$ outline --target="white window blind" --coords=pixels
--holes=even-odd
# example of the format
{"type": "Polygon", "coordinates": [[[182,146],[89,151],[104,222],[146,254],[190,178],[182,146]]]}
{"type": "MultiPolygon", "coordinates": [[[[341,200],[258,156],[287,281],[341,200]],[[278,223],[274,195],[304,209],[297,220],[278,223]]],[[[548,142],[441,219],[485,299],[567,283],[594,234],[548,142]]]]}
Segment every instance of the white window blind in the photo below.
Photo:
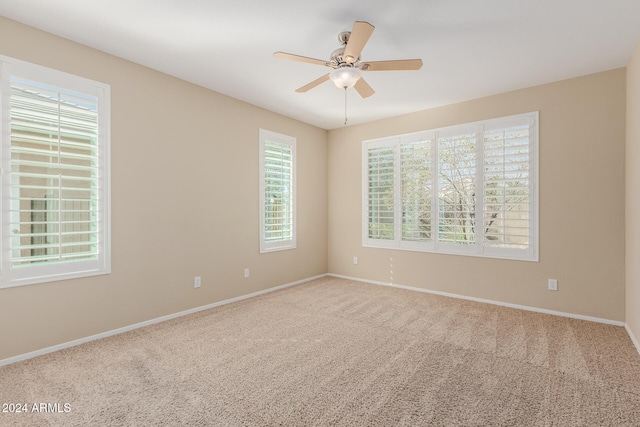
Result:
{"type": "Polygon", "coordinates": [[[537,139],[538,113],[534,112],[515,116],[363,142],[363,246],[381,247],[528,260],[537,260],[537,139]]]}
{"type": "Polygon", "coordinates": [[[6,59],[2,64],[2,101],[3,123],[9,124],[2,129],[2,166],[3,215],[8,220],[3,222],[2,273],[2,285],[7,286],[109,273],[108,212],[108,86],[40,67],[6,59]]]}
{"type": "Polygon", "coordinates": [[[260,146],[261,226],[261,252],[294,248],[296,244],[295,233],[295,139],[287,136],[268,131],[260,130],[260,146]]]}

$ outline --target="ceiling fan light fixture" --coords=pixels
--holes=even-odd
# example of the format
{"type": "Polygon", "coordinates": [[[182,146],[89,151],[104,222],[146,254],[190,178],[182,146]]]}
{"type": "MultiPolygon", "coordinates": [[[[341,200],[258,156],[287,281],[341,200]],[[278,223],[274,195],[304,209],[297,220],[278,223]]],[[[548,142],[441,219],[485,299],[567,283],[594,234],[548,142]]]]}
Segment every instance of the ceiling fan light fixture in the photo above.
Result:
{"type": "Polygon", "coordinates": [[[330,80],[339,88],[342,89],[353,87],[358,80],[361,76],[361,70],[350,66],[344,66],[339,68],[332,70],[329,75],[330,80]]]}

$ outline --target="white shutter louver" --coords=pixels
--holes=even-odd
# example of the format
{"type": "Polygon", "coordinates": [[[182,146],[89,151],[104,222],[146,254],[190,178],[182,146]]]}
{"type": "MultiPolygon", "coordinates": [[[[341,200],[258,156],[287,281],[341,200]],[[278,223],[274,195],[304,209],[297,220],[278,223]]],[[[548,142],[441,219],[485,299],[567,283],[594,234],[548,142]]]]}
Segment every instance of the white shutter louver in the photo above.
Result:
{"type": "Polygon", "coordinates": [[[265,204],[264,209],[265,215],[264,219],[265,225],[265,241],[270,242],[288,240],[292,239],[293,229],[293,196],[292,192],[293,170],[293,153],[289,145],[267,140],[265,143],[264,160],[265,204]]]}
{"type": "Polygon", "coordinates": [[[368,237],[371,239],[394,240],[394,188],[395,182],[394,171],[395,151],[394,147],[385,146],[381,147],[372,148],[368,150],[368,223],[368,237]]]}
{"type": "Polygon", "coordinates": [[[260,253],[296,248],[296,138],[261,129],[259,133],[260,202],[260,253]]]}
{"type": "Polygon", "coordinates": [[[12,241],[11,265],[15,266],[89,259],[96,259],[98,251],[100,220],[97,210],[98,168],[98,98],[68,91],[12,76],[10,98],[11,165],[10,208],[10,226],[12,241]]]}
{"type": "Polygon", "coordinates": [[[402,205],[402,241],[425,242],[431,240],[432,226],[431,200],[432,196],[432,179],[431,175],[432,151],[432,140],[428,139],[401,144],[401,151],[402,205]]]}
{"type": "Polygon", "coordinates": [[[523,125],[486,131],[484,137],[484,233],[486,246],[521,249],[528,249],[530,244],[530,144],[529,125],[525,119],[523,125]]]}
{"type": "Polygon", "coordinates": [[[449,244],[470,245],[475,243],[475,198],[476,184],[475,180],[476,168],[476,137],[474,133],[466,133],[448,137],[439,137],[437,142],[438,146],[438,225],[439,229],[438,242],[449,244]]]}

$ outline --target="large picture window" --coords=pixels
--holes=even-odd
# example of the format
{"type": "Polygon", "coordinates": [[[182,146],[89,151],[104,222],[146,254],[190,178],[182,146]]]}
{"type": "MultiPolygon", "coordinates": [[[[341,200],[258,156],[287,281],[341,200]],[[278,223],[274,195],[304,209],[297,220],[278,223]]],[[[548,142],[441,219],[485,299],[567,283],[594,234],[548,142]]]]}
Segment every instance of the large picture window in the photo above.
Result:
{"type": "Polygon", "coordinates": [[[2,149],[1,153],[2,175],[2,273],[0,286],[4,287],[110,273],[109,214],[109,86],[53,70],[0,56],[2,107],[2,149]]]}
{"type": "Polygon", "coordinates": [[[295,138],[261,129],[260,134],[260,227],[260,252],[266,252],[296,248],[296,200],[295,196],[296,144],[295,138]]]}
{"type": "Polygon", "coordinates": [[[538,206],[537,187],[538,113],[534,112],[480,122],[367,141],[363,141],[363,245],[367,246],[538,261],[538,206]]]}

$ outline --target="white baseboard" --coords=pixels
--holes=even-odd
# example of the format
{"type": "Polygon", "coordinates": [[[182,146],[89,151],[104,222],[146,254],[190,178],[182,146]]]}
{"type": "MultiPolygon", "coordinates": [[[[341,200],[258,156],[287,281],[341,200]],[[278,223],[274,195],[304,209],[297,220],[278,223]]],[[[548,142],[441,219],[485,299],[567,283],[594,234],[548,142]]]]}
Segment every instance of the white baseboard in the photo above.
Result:
{"type": "Polygon", "coordinates": [[[628,324],[625,323],[625,328],[630,338],[638,352],[640,355],[640,343],[630,328],[628,324]]]}
{"type": "Polygon", "coordinates": [[[60,344],[12,357],[0,360],[0,366],[6,365],[33,358],[60,350],[133,330],[165,321],[250,298],[296,285],[327,276],[409,290],[496,305],[542,313],[620,326],[624,326],[633,343],[640,354],[640,343],[626,323],[612,320],[574,314],[514,304],[444,292],[388,283],[341,275],[328,273],[304,279],[245,295],[209,304],[191,309],[168,315],[112,330],[60,344]]]}
{"type": "Polygon", "coordinates": [[[617,326],[625,326],[624,322],[576,314],[550,310],[534,307],[508,303],[504,302],[485,299],[450,293],[390,283],[386,282],[382,282],[328,273],[329,276],[379,285],[409,290],[438,295],[484,303],[535,312],[560,316],[601,323],[609,324],[617,326]]]}
{"type": "Polygon", "coordinates": [[[6,365],[33,358],[64,349],[111,336],[180,317],[198,312],[254,297],[264,294],[300,284],[326,276],[326,274],[320,275],[285,284],[249,294],[209,304],[191,309],[168,315],[112,330],[60,344],[12,357],[0,360],[0,366],[6,365]]]}

